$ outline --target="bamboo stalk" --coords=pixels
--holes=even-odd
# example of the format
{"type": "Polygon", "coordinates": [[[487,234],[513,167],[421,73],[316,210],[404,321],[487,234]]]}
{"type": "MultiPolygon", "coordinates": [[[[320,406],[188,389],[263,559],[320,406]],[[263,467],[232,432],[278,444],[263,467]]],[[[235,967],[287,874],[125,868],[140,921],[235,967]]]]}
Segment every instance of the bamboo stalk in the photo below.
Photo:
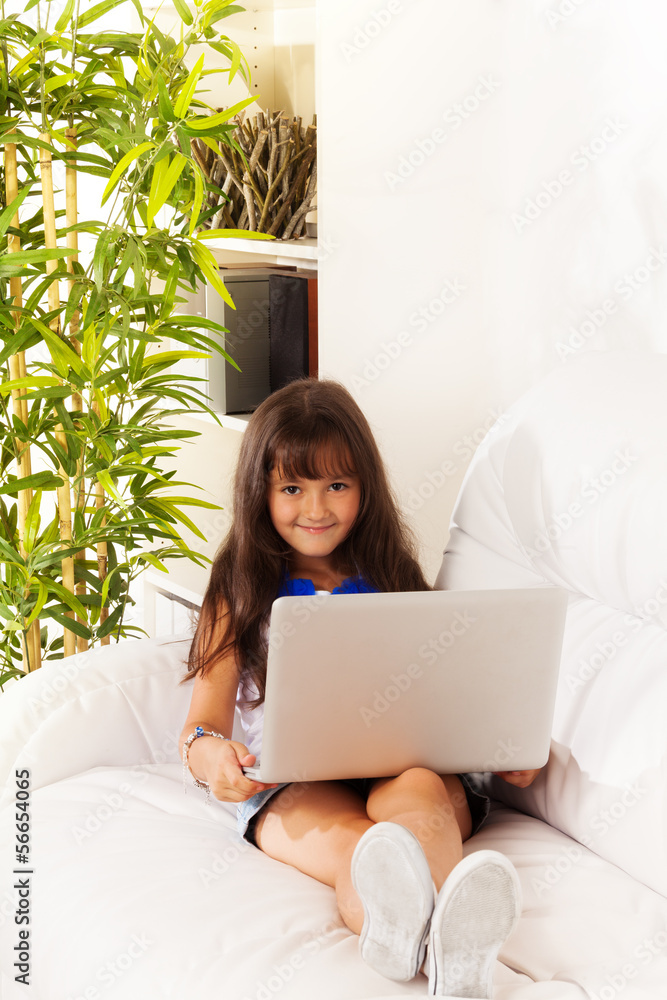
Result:
{"type": "MultiPolygon", "coordinates": [[[[24,670],[29,671],[41,667],[41,649],[39,620],[35,620],[25,636],[22,654],[24,670]]],[[[5,180],[7,205],[11,203],[18,195],[18,174],[16,145],[8,142],[5,146],[5,180]]],[[[25,529],[27,514],[33,498],[32,489],[23,489],[18,493],[18,517],[19,553],[25,559],[25,529]]],[[[31,474],[31,459],[29,442],[17,441],[17,473],[20,479],[31,474]]],[[[20,315],[18,311],[23,304],[21,276],[10,277],[10,293],[13,304],[18,309],[13,315],[14,326],[17,331],[20,323],[20,315]]],[[[13,415],[27,428],[29,415],[27,401],[20,390],[12,390],[13,415]]],[[[9,357],[9,371],[11,379],[23,378],[26,374],[25,353],[21,351],[9,357]]],[[[20,237],[10,234],[8,238],[8,250],[10,254],[20,250],[20,237]]],[[[18,210],[12,220],[12,227],[18,229],[20,224],[18,210]]]]}
{"type": "MultiPolygon", "coordinates": [[[[57,247],[55,210],[53,190],[52,163],[51,151],[41,148],[39,157],[44,216],[45,246],[50,249],[57,247]]],[[[68,476],[61,463],[58,469],[58,474],[64,484],[57,490],[60,537],[63,547],[69,547],[72,537],[72,513],[70,483],[68,476]]],[[[61,561],[63,586],[74,595],[74,560],[70,555],[61,561]]],[[[49,285],[48,298],[50,312],[59,309],[60,301],[58,282],[54,281],[49,285]]],[[[64,656],[73,655],[76,651],[75,634],[65,627],[64,634],[64,656]]],[[[67,437],[61,424],[55,430],[56,440],[63,450],[67,450],[67,437]]],[[[50,274],[57,269],[57,261],[46,261],[46,271],[50,274]]],[[[57,315],[50,321],[54,332],[59,333],[59,319],[57,315]]],[[[50,136],[46,133],[40,133],[41,142],[50,143],[50,136]]],[[[67,611],[65,617],[74,618],[73,612],[67,611]]]]}
{"type": "MultiPolygon", "coordinates": [[[[75,166],[68,161],[66,169],[66,224],[68,228],[75,226],[78,219],[77,174],[75,166]]],[[[83,518],[86,502],[86,487],[84,474],[85,456],[83,449],[78,464],[75,493],[76,505],[83,518]]],[[[80,314],[78,308],[72,316],[69,327],[70,343],[81,357],[81,344],[77,336],[80,322],[80,314]]],[[[67,247],[77,252],[67,258],[67,271],[73,275],[74,271],[74,262],[78,259],[78,233],[70,230],[67,234],[67,247]]],[[[74,391],[72,395],[72,407],[74,411],[83,411],[83,400],[80,392],[74,391]]],[[[77,653],[88,649],[88,642],[84,637],[76,635],[75,640],[77,653]]],[[[75,585],[75,592],[78,598],[85,596],[87,590],[85,580],[81,579],[75,585]]],[[[65,133],[66,137],[75,149],[77,140],[77,129],[71,126],[65,133]]],[[[86,555],[84,548],[74,556],[76,563],[85,564],[86,555]]],[[[72,278],[69,282],[70,292],[74,287],[75,283],[72,278]]],[[[79,616],[77,620],[86,626],[86,621],[79,616]]]]}
{"type": "MultiPolygon", "coordinates": [[[[97,542],[98,575],[101,583],[103,583],[107,576],[108,554],[108,547],[106,541],[97,542]]],[[[95,482],[95,503],[98,510],[104,507],[104,491],[102,486],[99,482],[95,482]]],[[[108,608],[104,606],[100,608],[100,625],[108,618],[108,608]]],[[[106,645],[110,644],[110,636],[108,635],[101,639],[101,645],[106,645]]],[[[103,517],[102,524],[104,526],[107,518],[103,517]]]]}

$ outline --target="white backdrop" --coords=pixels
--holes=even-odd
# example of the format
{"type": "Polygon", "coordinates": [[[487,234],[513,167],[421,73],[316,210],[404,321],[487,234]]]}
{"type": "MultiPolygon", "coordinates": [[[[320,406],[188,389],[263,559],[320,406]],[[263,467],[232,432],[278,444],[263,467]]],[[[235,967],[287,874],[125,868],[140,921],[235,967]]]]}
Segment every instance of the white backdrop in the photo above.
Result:
{"type": "Polygon", "coordinates": [[[664,57],[667,11],[661,0],[514,0],[321,0],[318,5],[317,67],[320,177],[319,228],[323,258],[320,271],[320,372],[339,378],[353,390],[379,436],[403,505],[412,514],[430,576],[437,570],[456,493],[474,448],[494,419],[545,373],[585,351],[623,347],[645,351],[667,352],[667,63],[664,57]]]}

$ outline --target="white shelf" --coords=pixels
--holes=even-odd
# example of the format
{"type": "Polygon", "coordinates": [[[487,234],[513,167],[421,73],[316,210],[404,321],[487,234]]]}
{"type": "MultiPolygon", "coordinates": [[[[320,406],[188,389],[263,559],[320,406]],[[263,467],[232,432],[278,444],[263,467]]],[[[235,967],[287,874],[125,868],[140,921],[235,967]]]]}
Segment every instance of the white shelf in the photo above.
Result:
{"type": "Polygon", "coordinates": [[[317,266],[318,250],[317,238],[304,237],[296,240],[258,240],[239,238],[225,238],[206,240],[206,246],[213,251],[220,264],[249,262],[276,265],[295,265],[302,268],[315,270],[317,266]]]}
{"type": "MultiPolygon", "coordinates": [[[[252,414],[248,413],[231,414],[216,413],[222,427],[242,432],[246,429],[249,420],[252,414]]],[[[190,412],[190,418],[194,420],[200,420],[212,426],[219,426],[214,418],[210,414],[203,412],[190,412]]]]}

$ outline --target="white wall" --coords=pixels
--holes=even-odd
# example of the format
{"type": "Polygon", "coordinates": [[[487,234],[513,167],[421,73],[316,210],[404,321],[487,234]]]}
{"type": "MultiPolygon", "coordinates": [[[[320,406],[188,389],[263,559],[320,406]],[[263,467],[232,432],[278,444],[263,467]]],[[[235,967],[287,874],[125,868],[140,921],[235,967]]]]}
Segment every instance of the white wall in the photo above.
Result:
{"type": "Polygon", "coordinates": [[[531,3],[467,0],[322,0],[318,3],[317,100],[319,125],[320,341],[321,373],[339,378],[353,390],[376,430],[404,506],[413,513],[429,575],[437,571],[454,500],[473,447],[493,418],[544,374],[584,350],[624,347],[667,352],[667,129],[667,62],[663,56],[667,13],[661,0],[535,0],[531,3]]]}

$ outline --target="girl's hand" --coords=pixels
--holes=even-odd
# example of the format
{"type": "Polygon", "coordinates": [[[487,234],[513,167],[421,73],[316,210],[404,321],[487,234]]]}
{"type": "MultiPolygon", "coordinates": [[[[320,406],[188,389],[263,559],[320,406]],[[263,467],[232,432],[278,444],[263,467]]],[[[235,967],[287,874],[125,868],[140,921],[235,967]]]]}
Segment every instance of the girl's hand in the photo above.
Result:
{"type": "Polygon", "coordinates": [[[195,741],[190,749],[189,759],[192,770],[196,776],[210,785],[212,795],[221,801],[240,802],[248,799],[258,792],[277,785],[263,783],[246,777],[241,768],[254,766],[256,756],[249,753],[247,747],[236,741],[208,738],[204,736],[195,741]],[[194,756],[192,751],[196,747],[198,752],[194,756]]]}
{"type": "Polygon", "coordinates": [[[240,743],[233,741],[225,741],[220,749],[226,746],[232,750],[234,755],[228,752],[212,776],[209,782],[212,794],[222,801],[240,802],[246,800],[264,789],[276,787],[276,783],[263,783],[250,778],[243,774],[242,767],[253,767],[256,761],[256,756],[249,753],[247,747],[240,743]]]}
{"type": "Polygon", "coordinates": [[[530,770],[501,771],[493,772],[496,776],[501,778],[508,783],[517,787],[524,788],[532,784],[536,777],[541,772],[542,768],[530,770]]]}

